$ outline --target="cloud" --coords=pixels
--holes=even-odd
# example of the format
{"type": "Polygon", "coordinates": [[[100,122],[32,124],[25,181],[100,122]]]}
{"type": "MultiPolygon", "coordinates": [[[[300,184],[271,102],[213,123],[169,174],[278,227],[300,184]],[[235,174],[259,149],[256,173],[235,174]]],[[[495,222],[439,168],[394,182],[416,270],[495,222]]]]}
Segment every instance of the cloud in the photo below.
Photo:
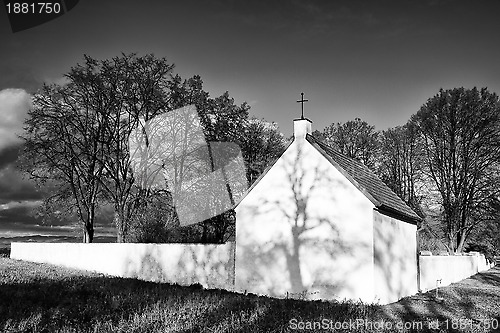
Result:
{"type": "Polygon", "coordinates": [[[15,162],[16,161],[21,150],[22,146],[20,143],[19,145],[15,145],[9,146],[6,148],[2,150],[0,150],[0,170],[15,162]]]}
{"type": "Polygon", "coordinates": [[[23,89],[9,89],[0,90],[0,151],[17,144],[21,141],[17,136],[22,133],[24,120],[31,105],[31,99],[29,94],[23,89]]]}
{"type": "Polygon", "coordinates": [[[20,172],[14,169],[12,165],[0,169],[0,205],[9,203],[13,201],[25,201],[40,200],[43,198],[44,194],[37,190],[34,184],[28,180],[23,178],[20,172]]]}
{"type": "Polygon", "coordinates": [[[64,76],[60,76],[58,77],[47,77],[44,81],[44,83],[49,85],[54,84],[60,86],[68,85],[71,81],[68,77],[64,76]]]}
{"type": "Polygon", "coordinates": [[[34,225],[40,222],[33,216],[32,212],[33,206],[31,205],[16,205],[12,207],[8,207],[2,208],[0,205],[0,223],[4,224],[6,222],[10,222],[10,223],[14,222],[27,225],[34,225]]]}
{"type": "Polygon", "coordinates": [[[4,210],[7,210],[22,207],[24,210],[24,208],[37,207],[41,205],[43,201],[28,201],[24,200],[26,201],[12,201],[8,203],[2,204],[0,204],[0,212],[4,210]]]}

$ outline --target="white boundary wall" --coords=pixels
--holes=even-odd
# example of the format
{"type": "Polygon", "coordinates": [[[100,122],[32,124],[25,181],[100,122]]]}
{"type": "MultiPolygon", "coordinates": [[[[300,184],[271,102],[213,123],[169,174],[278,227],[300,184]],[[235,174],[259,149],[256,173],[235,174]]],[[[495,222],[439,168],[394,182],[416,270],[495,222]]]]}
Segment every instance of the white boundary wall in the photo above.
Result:
{"type": "Polygon", "coordinates": [[[78,243],[27,243],[11,243],[11,258],[21,260],[58,265],[97,272],[120,277],[131,277],[149,281],[177,283],[183,285],[188,285],[198,283],[207,288],[217,288],[232,289],[234,282],[234,243],[228,243],[219,245],[189,244],[148,244],[126,243],[94,243],[90,244],[78,243]]]}
{"type": "MultiPolygon", "coordinates": [[[[198,283],[207,288],[218,288],[230,290],[234,290],[235,272],[234,242],[218,245],[188,244],[147,244],[125,243],[95,243],[91,244],[75,243],[11,243],[11,259],[23,260],[51,264],[97,272],[115,276],[137,278],[148,281],[176,283],[183,285],[188,285],[198,283]]],[[[465,255],[444,256],[440,255],[420,255],[420,284],[419,289],[423,292],[434,289],[438,286],[445,286],[469,277],[492,267],[486,260],[483,254],[476,253],[465,255]]]]}
{"type": "Polygon", "coordinates": [[[438,286],[445,286],[467,278],[475,274],[486,270],[492,267],[492,265],[488,264],[483,254],[473,252],[466,255],[420,255],[420,284],[419,289],[423,292],[434,289],[438,286]]]}

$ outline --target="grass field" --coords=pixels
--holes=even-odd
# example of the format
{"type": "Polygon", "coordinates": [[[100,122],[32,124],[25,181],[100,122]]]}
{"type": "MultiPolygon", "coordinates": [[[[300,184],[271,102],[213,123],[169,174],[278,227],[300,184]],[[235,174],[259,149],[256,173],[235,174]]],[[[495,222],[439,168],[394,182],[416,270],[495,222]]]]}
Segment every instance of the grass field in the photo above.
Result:
{"type": "Polygon", "coordinates": [[[351,302],[306,301],[268,298],[234,293],[218,290],[205,290],[200,287],[183,287],[175,285],[151,283],[131,279],[113,278],[94,273],[85,272],[48,265],[18,261],[7,258],[5,252],[0,257],[0,331],[5,332],[251,332],[322,332],[333,331],[356,332],[478,332],[500,331],[494,329],[500,320],[500,268],[495,268],[458,283],[440,289],[440,299],[436,299],[434,292],[413,296],[386,306],[373,305],[351,302]]]}

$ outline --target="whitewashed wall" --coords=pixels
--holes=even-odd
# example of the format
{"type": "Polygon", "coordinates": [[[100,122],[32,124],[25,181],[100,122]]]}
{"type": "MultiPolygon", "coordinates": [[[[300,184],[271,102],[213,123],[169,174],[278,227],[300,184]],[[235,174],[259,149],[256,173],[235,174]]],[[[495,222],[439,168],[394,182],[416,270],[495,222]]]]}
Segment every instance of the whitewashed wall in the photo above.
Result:
{"type": "Polygon", "coordinates": [[[420,290],[424,292],[429,290],[434,289],[438,286],[445,286],[469,277],[477,273],[491,268],[491,265],[488,264],[483,254],[474,253],[469,255],[453,255],[449,256],[435,255],[420,255],[420,290]]]}
{"type": "Polygon", "coordinates": [[[88,270],[121,277],[131,277],[151,281],[177,283],[183,285],[198,283],[207,288],[220,288],[231,289],[233,285],[234,271],[234,243],[228,243],[220,245],[185,244],[162,244],[98,243],[89,244],[77,243],[11,243],[11,258],[35,262],[59,265],[79,269],[88,270]]]}
{"type": "Polygon", "coordinates": [[[328,162],[315,148],[302,138],[297,138],[284,154],[260,181],[236,207],[236,290],[280,297],[284,296],[329,299],[353,299],[374,302],[373,278],[373,204],[343,175],[328,162]],[[299,238],[294,241],[293,230],[304,225],[304,219],[307,227],[316,227],[300,234],[299,238]],[[306,215],[300,214],[301,206],[305,209],[306,215]],[[293,255],[298,247],[299,256],[293,255]],[[293,224],[297,218],[297,227],[293,224]]]}
{"type": "Polygon", "coordinates": [[[403,297],[417,293],[418,289],[417,282],[417,250],[416,225],[403,222],[374,210],[374,227],[373,231],[374,237],[374,282],[375,296],[384,304],[397,301],[403,297]]]}
{"type": "MultiPolygon", "coordinates": [[[[233,243],[220,245],[176,244],[122,244],[110,243],[106,244],[52,243],[11,243],[11,258],[21,260],[52,264],[93,271],[116,276],[137,278],[150,281],[177,283],[184,285],[199,283],[208,288],[216,288],[233,289],[234,270],[233,243]]],[[[338,267],[328,252],[314,247],[309,251],[302,251],[300,255],[313,260],[302,261],[304,284],[307,288],[307,298],[312,299],[320,298],[325,299],[340,298],[361,299],[367,302],[378,300],[382,303],[392,302],[403,296],[415,294],[412,280],[416,278],[416,267],[412,278],[411,263],[395,262],[390,275],[382,275],[376,259],[375,264],[373,286],[374,291],[369,291],[371,275],[357,275],[356,269],[350,270],[340,259],[338,267]],[[311,284],[311,280],[326,279],[323,288],[311,284]],[[402,265],[408,269],[399,274],[395,274],[402,265]],[[407,289],[402,286],[403,280],[408,282],[407,289]],[[354,281],[355,285],[347,282],[354,281]]],[[[469,277],[492,267],[481,254],[461,256],[420,256],[420,288],[423,292],[436,288],[436,280],[441,279],[439,286],[445,286],[469,277]]],[[[282,297],[286,295],[286,291],[279,293],[279,282],[289,287],[289,274],[284,257],[280,252],[274,251],[269,257],[257,258],[259,261],[239,262],[236,279],[238,290],[282,297]],[[257,279],[251,279],[249,274],[253,274],[257,279]]],[[[375,258],[383,247],[376,238],[374,246],[375,258]]],[[[391,259],[384,250],[385,260],[391,259]]],[[[402,232],[411,234],[408,230],[402,232]]],[[[256,249],[260,244],[255,244],[256,249]]]]}

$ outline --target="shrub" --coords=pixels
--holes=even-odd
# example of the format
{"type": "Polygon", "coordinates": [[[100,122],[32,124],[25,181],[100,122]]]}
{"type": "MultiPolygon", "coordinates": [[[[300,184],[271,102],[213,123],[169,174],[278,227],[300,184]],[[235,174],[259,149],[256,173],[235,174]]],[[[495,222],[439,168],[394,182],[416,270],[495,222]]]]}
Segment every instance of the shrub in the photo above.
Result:
{"type": "Polygon", "coordinates": [[[494,248],[492,244],[488,243],[478,242],[479,243],[471,242],[467,244],[465,248],[465,252],[481,252],[490,263],[494,262],[494,257],[500,254],[498,250],[494,248]]]}
{"type": "Polygon", "coordinates": [[[144,200],[144,206],[136,213],[131,222],[131,226],[126,241],[137,243],[223,243],[229,240],[233,240],[235,232],[235,214],[234,210],[228,211],[202,222],[196,224],[185,226],[181,226],[173,205],[171,197],[168,193],[157,193],[144,200]]]}

